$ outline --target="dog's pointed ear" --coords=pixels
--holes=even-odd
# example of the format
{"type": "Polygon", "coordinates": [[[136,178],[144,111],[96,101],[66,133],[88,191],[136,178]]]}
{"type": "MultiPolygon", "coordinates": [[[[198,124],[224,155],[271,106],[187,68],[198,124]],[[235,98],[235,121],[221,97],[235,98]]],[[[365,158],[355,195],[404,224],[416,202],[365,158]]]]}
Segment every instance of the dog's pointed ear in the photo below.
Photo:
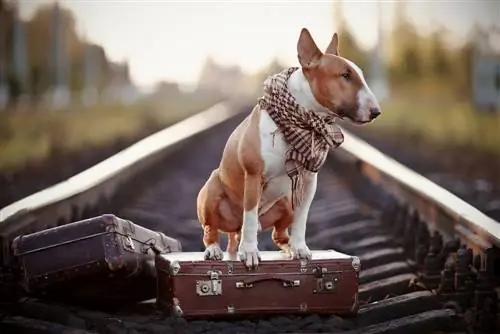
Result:
{"type": "Polygon", "coordinates": [[[339,43],[338,34],[335,32],[327,48],[326,49],[325,53],[334,55],[338,56],[339,54],[338,45],[339,43]]]}
{"type": "Polygon", "coordinates": [[[320,60],[323,55],[319,48],[317,46],[308,30],[306,28],[302,28],[297,45],[298,58],[300,65],[304,68],[312,68],[318,65],[320,60]]]}

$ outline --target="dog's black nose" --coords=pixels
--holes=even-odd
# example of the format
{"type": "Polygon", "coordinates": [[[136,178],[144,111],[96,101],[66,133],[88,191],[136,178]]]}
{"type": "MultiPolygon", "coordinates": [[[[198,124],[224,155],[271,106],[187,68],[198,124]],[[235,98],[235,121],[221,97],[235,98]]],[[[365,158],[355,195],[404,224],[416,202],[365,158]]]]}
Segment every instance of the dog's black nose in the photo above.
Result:
{"type": "Polygon", "coordinates": [[[381,113],[379,109],[375,107],[369,109],[370,113],[371,119],[374,119],[380,115],[381,113]]]}

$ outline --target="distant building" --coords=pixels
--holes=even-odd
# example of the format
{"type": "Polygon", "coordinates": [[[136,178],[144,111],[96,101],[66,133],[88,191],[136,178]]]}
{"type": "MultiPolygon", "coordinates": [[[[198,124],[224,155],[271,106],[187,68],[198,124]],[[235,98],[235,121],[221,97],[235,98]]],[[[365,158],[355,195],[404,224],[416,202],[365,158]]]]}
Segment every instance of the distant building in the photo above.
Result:
{"type": "Polygon", "coordinates": [[[197,90],[207,92],[221,93],[225,98],[239,92],[245,81],[245,75],[238,66],[222,66],[216,63],[211,59],[207,59],[202,69],[198,83],[197,90]]]}
{"type": "Polygon", "coordinates": [[[497,43],[493,42],[500,40],[500,28],[487,31],[477,29],[474,37],[475,45],[472,68],[472,79],[473,99],[475,104],[479,109],[496,110],[500,110],[500,50],[497,43]]]}
{"type": "Polygon", "coordinates": [[[110,62],[109,67],[110,75],[110,79],[108,84],[104,92],[104,100],[109,103],[117,102],[123,104],[128,104],[132,103],[137,100],[141,96],[136,86],[131,82],[128,62],[124,62],[120,63],[110,62]]]}

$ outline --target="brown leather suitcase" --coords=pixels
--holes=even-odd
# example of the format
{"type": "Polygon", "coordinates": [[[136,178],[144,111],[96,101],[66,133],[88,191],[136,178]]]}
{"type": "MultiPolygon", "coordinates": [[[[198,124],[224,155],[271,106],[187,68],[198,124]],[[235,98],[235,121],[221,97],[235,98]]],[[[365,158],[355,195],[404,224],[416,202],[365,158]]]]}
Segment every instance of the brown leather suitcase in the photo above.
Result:
{"type": "Polygon", "coordinates": [[[155,257],[157,276],[157,307],[167,314],[186,317],[205,316],[225,316],[238,315],[307,313],[353,315],[358,312],[358,285],[360,265],[359,258],[331,250],[319,251],[312,251],[313,257],[310,261],[289,259],[287,254],[277,251],[260,251],[261,262],[256,270],[248,271],[235,255],[230,256],[225,252],[223,261],[204,260],[203,252],[190,252],[162,254],[155,257]]]}
{"type": "Polygon", "coordinates": [[[42,294],[54,297],[68,297],[72,300],[89,301],[97,297],[98,301],[122,299],[141,300],[154,298],[156,294],[156,271],[154,267],[154,252],[166,253],[182,251],[180,242],[161,233],[150,230],[111,214],[100,216],[48,229],[27,235],[18,236],[12,243],[13,252],[19,269],[20,282],[25,291],[32,294],[42,294]]]}

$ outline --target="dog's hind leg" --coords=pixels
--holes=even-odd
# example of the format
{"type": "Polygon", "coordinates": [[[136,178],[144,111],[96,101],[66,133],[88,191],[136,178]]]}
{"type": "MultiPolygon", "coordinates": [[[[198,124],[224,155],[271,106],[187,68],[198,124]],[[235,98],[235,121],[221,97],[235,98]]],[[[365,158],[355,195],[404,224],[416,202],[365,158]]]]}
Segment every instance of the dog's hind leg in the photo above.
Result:
{"type": "Polygon", "coordinates": [[[272,239],[275,245],[280,249],[288,252],[289,248],[288,244],[289,240],[288,227],[292,224],[293,220],[293,213],[291,204],[288,198],[282,198],[269,209],[266,213],[262,215],[260,219],[262,224],[265,228],[273,226],[272,239]]]}
{"type": "Polygon", "coordinates": [[[272,234],[272,238],[277,247],[284,251],[289,252],[289,238],[288,227],[292,224],[293,220],[293,214],[292,207],[290,202],[286,197],[280,201],[281,209],[281,215],[279,219],[275,222],[272,234]]]}
{"type": "Polygon", "coordinates": [[[239,240],[239,236],[240,238],[239,232],[230,232],[229,234],[228,232],[228,237],[227,252],[230,253],[236,253],[236,252],[238,248],[239,240]]]}

